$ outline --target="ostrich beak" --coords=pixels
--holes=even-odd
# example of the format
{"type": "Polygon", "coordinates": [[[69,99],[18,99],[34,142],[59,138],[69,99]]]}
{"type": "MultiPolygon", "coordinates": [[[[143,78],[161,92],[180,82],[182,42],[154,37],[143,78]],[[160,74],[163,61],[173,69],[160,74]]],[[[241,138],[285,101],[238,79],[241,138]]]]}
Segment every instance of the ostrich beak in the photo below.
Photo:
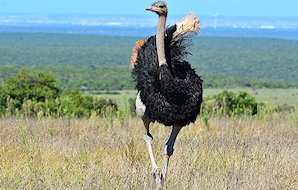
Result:
{"type": "Polygon", "coordinates": [[[156,12],[158,11],[156,7],[152,6],[148,8],[146,8],[147,11],[151,11],[156,12]]]}

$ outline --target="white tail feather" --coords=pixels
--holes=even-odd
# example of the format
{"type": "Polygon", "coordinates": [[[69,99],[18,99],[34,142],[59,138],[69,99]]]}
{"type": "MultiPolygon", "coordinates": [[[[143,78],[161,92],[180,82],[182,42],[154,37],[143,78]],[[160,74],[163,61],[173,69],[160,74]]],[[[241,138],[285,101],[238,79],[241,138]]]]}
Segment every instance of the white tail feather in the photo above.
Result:
{"type": "Polygon", "coordinates": [[[180,21],[176,22],[176,27],[177,27],[175,32],[173,36],[173,39],[178,39],[188,33],[192,33],[196,34],[199,33],[200,29],[200,21],[196,16],[194,13],[190,13],[182,19],[180,21]]]}

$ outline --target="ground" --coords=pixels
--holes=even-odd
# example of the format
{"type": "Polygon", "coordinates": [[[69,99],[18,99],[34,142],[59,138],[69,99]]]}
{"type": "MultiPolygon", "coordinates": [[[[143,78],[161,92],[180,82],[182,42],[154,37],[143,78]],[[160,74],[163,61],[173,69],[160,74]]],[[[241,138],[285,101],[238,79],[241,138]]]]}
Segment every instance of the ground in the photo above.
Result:
{"type": "MultiPolygon", "coordinates": [[[[149,189],[152,184],[151,167],[143,137],[144,132],[141,120],[137,118],[115,118],[111,117],[103,118],[94,117],[87,119],[82,119],[28,118],[14,117],[0,120],[0,189],[149,189]]],[[[297,177],[298,169],[297,164],[298,147],[297,114],[277,114],[260,118],[245,117],[235,118],[215,117],[203,120],[199,119],[196,123],[186,127],[182,130],[178,137],[174,153],[170,161],[167,183],[167,189],[297,189],[298,181],[297,177]]],[[[163,148],[171,129],[156,123],[152,125],[153,146],[159,166],[161,164],[163,148]]]]}

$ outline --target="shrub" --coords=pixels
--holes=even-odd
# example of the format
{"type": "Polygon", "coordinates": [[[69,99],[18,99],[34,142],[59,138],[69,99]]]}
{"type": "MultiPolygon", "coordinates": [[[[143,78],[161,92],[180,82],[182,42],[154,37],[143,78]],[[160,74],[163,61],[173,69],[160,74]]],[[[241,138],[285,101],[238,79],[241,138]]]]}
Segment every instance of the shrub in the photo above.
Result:
{"type": "Polygon", "coordinates": [[[58,106],[58,115],[61,116],[70,116],[83,117],[87,117],[91,116],[91,112],[94,111],[99,115],[103,115],[108,109],[112,111],[112,113],[116,113],[118,109],[117,105],[112,100],[100,99],[90,96],[84,96],[78,91],[67,91],[63,93],[62,93],[57,101],[58,103],[57,108],[58,106]]]}
{"type": "Polygon", "coordinates": [[[1,88],[0,89],[0,116],[4,115],[5,114],[6,106],[6,101],[5,96],[1,88]]]}
{"type": "Polygon", "coordinates": [[[15,77],[6,80],[2,89],[0,89],[0,116],[6,113],[13,114],[20,113],[29,116],[36,116],[39,114],[56,116],[81,117],[89,117],[93,111],[98,115],[104,115],[107,111],[110,114],[116,114],[118,107],[112,100],[100,99],[90,96],[84,96],[78,91],[68,91],[61,93],[59,89],[55,85],[56,80],[52,75],[43,73],[31,73],[21,72],[15,77]]]}
{"type": "MultiPolygon", "coordinates": [[[[56,98],[59,94],[59,89],[55,85],[56,80],[52,75],[43,73],[35,73],[21,72],[16,76],[12,78],[7,79],[4,83],[2,90],[2,95],[7,101],[11,101],[11,110],[20,110],[24,101],[27,100],[35,100],[38,102],[43,102],[48,99],[56,98]]],[[[9,102],[5,103],[8,104],[9,102]]],[[[5,106],[9,107],[8,105],[5,106]]]]}
{"type": "Polygon", "coordinates": [[[129,98],[128,101],[130,113],[131,116],[136,116],[136,109],[135,100],[136,102],[135,98],[129,98]]]}
{"type": "Polygon", "coordinates": [[[236,115],[242,115],[244,114],[253,115],[257,114],[258,110],[258,104],[253,96],[249,94],[246,92],[240,92],[237,94],[233,92],[229,91],[225,91],[221,93],[220,94],[208,97],[204,100],[203,107],[203,112],[211,113],[220,114],[231,116],[236,115]]]}
{"type": "Polygon", "coordinates": [[[275,108],[274,107],[274,111],[278,113],[285,112],[294,112],[295,111],[295,107],[287,104],[282,104],[284,105],[278,106],[275,108]]]}

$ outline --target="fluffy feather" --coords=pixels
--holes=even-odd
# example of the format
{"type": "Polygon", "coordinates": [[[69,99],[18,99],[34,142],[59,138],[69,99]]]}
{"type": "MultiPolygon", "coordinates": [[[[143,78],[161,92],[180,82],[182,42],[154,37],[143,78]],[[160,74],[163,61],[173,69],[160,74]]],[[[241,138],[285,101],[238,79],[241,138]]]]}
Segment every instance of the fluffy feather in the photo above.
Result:
{"type": "Polygon", "coordinates": [[[178,26],[174,25],[166,30],[165,45],[166,53],[166,57],[168,65],[159,66],[156,48],[156,37],[154,36],[150,37],[139,49],[135,66],[132,72],[132,76],[136,82],[137,89],[140,93],[141,100],[145,104],[146,108],[145,115],[152,121],[156,121],[168,126],[175,124],[183,126],[195,121],[198,114],[199,114],[202,101],[202,81],[185,59],[189,52],[187,51],[191,41],[190,39],[184,35],[180,35],[179,38],[173,38],[178,26]]]}
{"type": "Polygon", "coordinates": [[[141,40],[137,41],[134,48],[133,47],[133,52],[131,56],[130,62],[129,63],[132,69],[133,68],[134,68],[136,63],[138,59],[138,52],[141,47],[145,44],[145,41],[144,40],[141,40]]]}

